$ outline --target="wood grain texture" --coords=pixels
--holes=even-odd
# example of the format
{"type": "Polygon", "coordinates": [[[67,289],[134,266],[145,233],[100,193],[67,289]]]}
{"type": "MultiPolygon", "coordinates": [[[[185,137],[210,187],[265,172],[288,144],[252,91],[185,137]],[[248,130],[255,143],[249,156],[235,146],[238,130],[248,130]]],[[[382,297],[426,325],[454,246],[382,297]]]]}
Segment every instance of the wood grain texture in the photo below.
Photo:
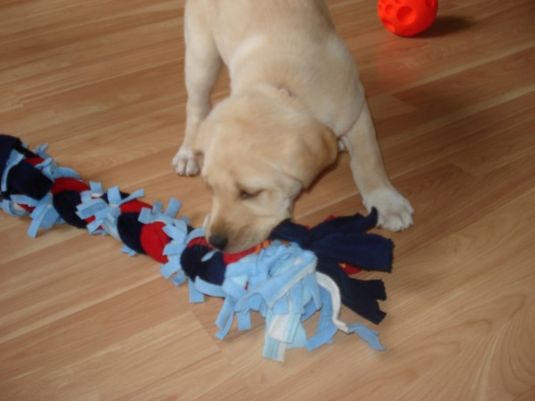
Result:
{"type": "MultiPolygon", "coordinates": [[[[535,73],[535,3],[531,0],[441,0],[438,22],[423,36],[408,40],[391,35],[378,23],[373,0],[330,0],[329,4],[338,29],[360,66],[387,167],[395,183],[415,206],[415,226],[408,231],[391,235],[397,246],[394,273],[386,278],[389,300],[383,305],[389,315],[379,329],[388,350],[382,354],[370,350],[357,339],[338,334],[335,343],[311,353],[301,350],[290,351],[284,365],[261,359],[263,337],[260,318],[251,332],[233,333],[224,341],[215,340],[213,321],[221,304],[216,298],[202,305],[189,305],[186,288],[176,288],[159,277],[157,265],[146,257],[127,258],[111,238],[92,237],[70,227],[59,227],[32,240],[24,234],[29,223],[0,213],[0,401],[108,400],[399,400],[526,401],[535,399],[535,73]]],[[[183,133],[185,92],[183,78],[182,0],[130,1],[3,0],[0,4],[0,131],[21,137],[32,146],[47,142],[58,161],[107,186],[118,184],[127,191],[143,187],[150,201],[176,196],[184,201],[184,211],[199,225],[210,204],[209,195],[200,179],[176,177],[169,165],[183,133]]],[[[296,217],[302,223],[317,223],[327,215],[352,213],[362,209],[345,157],[297,202],[296,217]]],[[[228,94],[228,78],[222,73],[213,95],[216,100],[228,94]]]]}

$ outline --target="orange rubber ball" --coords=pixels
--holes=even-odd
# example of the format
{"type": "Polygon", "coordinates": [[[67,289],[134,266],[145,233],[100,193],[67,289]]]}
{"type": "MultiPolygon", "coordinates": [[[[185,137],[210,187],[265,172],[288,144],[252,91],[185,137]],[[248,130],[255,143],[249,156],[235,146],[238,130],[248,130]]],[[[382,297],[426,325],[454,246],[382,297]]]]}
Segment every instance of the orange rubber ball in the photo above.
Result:
{"type": "Polygon", "coordinates": [[[380,20],[388,30],[397,35],[402,36],[413,36],[426,30],[432,25],[436,18],[438,6],[438,0],[379,0],[377,9],[380,20]]]}

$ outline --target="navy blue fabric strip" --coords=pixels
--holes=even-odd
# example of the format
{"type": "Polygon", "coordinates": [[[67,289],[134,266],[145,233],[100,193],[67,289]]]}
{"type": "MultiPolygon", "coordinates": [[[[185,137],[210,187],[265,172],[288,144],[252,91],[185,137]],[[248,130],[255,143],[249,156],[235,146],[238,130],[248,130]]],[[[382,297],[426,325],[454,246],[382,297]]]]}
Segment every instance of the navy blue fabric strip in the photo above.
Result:
{"type": "Polygon", "coordinates": [[[12,150],[14,149],[16,145],[22,143],[19,139],[8,135],[0,134],[0,178],[3,174],[3,172],[8,160],[12,150]]]}
{"type": "Polygon", "coordinates": [[[79,217],[76,213],[76,206],[81,203],[81,197],[79,192],[73,191],[63,191],[54,195],[53,199],[53,203],[54,207],[58,212],[65,222],[70,225],[74,226],[78,228],[86,228],[87,223],[79,217]]]}
{"type": "Polygon", "coordinates": [[[139,213],[122,213],[117,220],[117,230],[119,234],[121,241],[127,246],[131,249],[137,252],[142,254],[146,254],[143,248],[141,241],[141,232],[143,224],[138,221],[139,213]]]}
{"type": "Polygon", "coordinates": [[[206,281],[212,284],[221,285],[224,280],[226,267],[223,258],[223,254],[220,252],[216,252],[209,260],[205,261],[202,260],[205,255],[212,251],[209,247],[201,245],[193,245],[187,247],[182,254],[181,259],[181,264],[185,273],[190,279],[194,280],[197,276],[206,281]]]}
{"type": "Polygon", "coordinates": [[[384,283],[380,280],[361,280],[354,278],[348,276],[335,262],[323,262],[317,264],[317,270],[327,275],[334,280],[340,290],[342,303],[356,313],[376,324],[380,323],[386,315],[379,307],[378,300],[386,300],[386,293],[384,283]]]}
{"type": "MultiPolygon", "coordinates": [[[[42,199],[52,188],[53,182],[45,176],[36,168],[23,160],[9,171],[7,179],[7,190],[1,196],[7,198],[12,194],[19,194],[26,195],[36,200],[42,199]]],[[[6,165],[10,155],[13,150],[17,150],[21,153],[26,154],[21,141],[17,138],[6,135],[0,135],[0,177],[2,177],[4,169],[6,165]]]]}
{"type": "Polygon", "coordinates": [[[286,220],[274,229],[271,235],[271,239],[276,239],[296,242],[303,248],[313,251],[321,261],[330,262],[342,262],[368,270],[390,272],[393,258],[393,241],[375,234],[366,232],[377,225],[377,212],[374,208],[371,213],[365,217],[358,215],[335,218],[320,224],[310,230],[303,226],[286,220]]]}

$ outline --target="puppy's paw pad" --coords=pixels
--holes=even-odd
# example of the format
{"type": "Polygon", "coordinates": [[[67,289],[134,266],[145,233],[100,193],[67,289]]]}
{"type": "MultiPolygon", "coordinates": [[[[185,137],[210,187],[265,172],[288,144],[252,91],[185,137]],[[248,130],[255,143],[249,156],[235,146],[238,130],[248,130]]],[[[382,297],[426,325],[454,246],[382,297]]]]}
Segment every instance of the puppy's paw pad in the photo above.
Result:
{"type": "Polygon", "coordinates": [[[385,228],[392,231],[399,231],[409,227],[413,221],[412,217],[413,209],[409,201],[393,188],[383,188],[372,192],[364,199],[364,203],[367,209],[370,210],[374,207],[378,210],[378,226],[385,228]]]}
{"type": "Polygon", "coordinates": [[[195,155],[192,150],[180,148],[176,155],[174,157],[172,162],[172,166],[174,167],[176,172],[180,175],[191,176],[199,174],[200,169],[196,159],[195,155]]]}

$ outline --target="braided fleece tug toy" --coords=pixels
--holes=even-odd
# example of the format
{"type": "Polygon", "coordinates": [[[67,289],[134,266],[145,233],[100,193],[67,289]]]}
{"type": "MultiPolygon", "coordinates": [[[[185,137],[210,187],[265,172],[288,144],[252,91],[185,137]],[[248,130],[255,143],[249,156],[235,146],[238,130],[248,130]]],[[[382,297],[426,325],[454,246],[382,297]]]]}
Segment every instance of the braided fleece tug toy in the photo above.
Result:
{"type": "Polygon", "coordinates": [[[286,220],[274,229],[269,240],[252,249],[236,254],[224,254],[210,247],[201,228],[193,228],[185,217],[176,218],[181,204],[173,198],[165,210],[160,202],[150,205],[138,199],[144,194],[142,190],[127,194],[114,187],[106,191],[97,183],[86,184],[74,170],[58,166],[45,152],[47,146],[41,146],[33,153],[18,138],[0,134],[1,207],[6,213],[16,216],[30,216],[32,220],[27,233],[34,238],[40,230],[45,230],[64,222],[79,228],[85,228],[92,234],[108,234],[124,243],[123,251],[131,255],[146,253],[161,264],[161,274],[175,284],[188,283],[190,302],[202,302],[205,295],[224,298],[224,302],[215,322],[218,328],[217,338],[224,339],[236,319],[238,331],[252,328],[250,314],[254,310],[264,316],[266,323],[263,357],[282,361],[287,348],[303,347],[312,350],[331,341],[338,330],[357,334],[374,349],[383,350],[377,332],[360,323],[346,324],[338,319],[341,304],[377,325],[386,315],[379,307],[378,301],[387,299],[382,280],[360,280],[349,276],[361,270],[391,271],[393,244],[391,240],[367,232],[377,224],[377,213],[374,209],[367,217],[357,215],[330,219],[310,229],[286,220]],[[314,333],[309,338],[302,323],[318,311],[319,317],[314,333]]]}

